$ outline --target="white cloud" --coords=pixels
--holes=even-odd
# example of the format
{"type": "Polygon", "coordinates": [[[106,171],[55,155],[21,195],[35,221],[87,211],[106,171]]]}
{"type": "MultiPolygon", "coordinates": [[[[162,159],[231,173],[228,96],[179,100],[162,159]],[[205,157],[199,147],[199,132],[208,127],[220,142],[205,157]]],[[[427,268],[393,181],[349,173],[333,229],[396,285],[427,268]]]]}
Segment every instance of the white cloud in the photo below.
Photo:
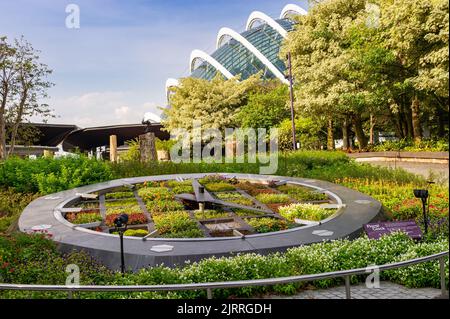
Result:
{"type": "MultiPolygon", "coordinates": [[[[159,115],[160,111],[157,108],[155,103],[140,101],[135,99],[135,95],[131,92],[113,91],[107,91],[103,92],[90,92],[76,96],[64,98],[56,98],[52,99],[48,102],[55,111],[56,118],[49,120],[49,123],[54,123],[75,124],[81,127],[101,126],[105,125],[124,124],[132,124],[141,123],[145,112],[153,112],[159,115]]],[[[38,119],[33,120],[38,121],[38,119]]]]}

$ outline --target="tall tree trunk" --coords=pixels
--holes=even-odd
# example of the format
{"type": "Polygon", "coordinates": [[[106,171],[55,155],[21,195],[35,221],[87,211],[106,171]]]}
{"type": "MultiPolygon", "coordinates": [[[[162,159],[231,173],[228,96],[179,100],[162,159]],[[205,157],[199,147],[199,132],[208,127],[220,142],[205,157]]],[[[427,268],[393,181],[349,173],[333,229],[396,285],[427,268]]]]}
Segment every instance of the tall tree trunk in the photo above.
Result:
{"type": "Polygon", "coordinates": [[[438,129],[437,134],[439,138],[445,137],[445,127],[448,126],[448,115],[446,120],[444,111],[439,107],[437,109],[438,125],[438,129]]]}
{"type": "Polygon", "coordinates": [[[6,101],[8,96],[8,92],[9,92],[8,86],[3,83],[3,89],[2,98],[0,106],[0,160],[4,160],[7,158],[6,141],[6,121],[5,117],[6,105],[6,101]]]}
{"type": "Polygon", "coordinates": [[[342,128],[343,142],[343,150],[348,150],[349,148],[349,140],[348,127],[349,125],[348,120],[346,117],[343,122],[342,128]]]}
{"type": "Polygon", "coordinates": [[[327,149],[330,150],[334,150],[335,148],[334,138],[333,129],[333,123],[331,119],[328,120],[327,131],[327,149]]]}
{"type": "Polygon", "coordinates": [[[407,138],[413,138],[412,118],[411,115],[411,109],[410,107],[406,107],[404,113],[404,118],[405,136],[407,138]]]}
{"type": "Polygon", "coordinates": [[[28,90],[26,89],[26,85],[24,85],[25,88],[22,94],[20,102],[17,110],[17,114],[14,122],[12,128],[10,146],[10,148],[8,152],[8,156],[9,156],[13,153],[15,146],[18,130],[19,127],[22,120],[23,115],[26,101],[28,96],[28,90]]]}
{"type": "Polygon", "coordinates": [[[7,158],[6,139],[6,126],[4,116],[1,110],[0,111],[0,160],[4,160],[7,158]]]}
{"type": "Polygon", "coordinates": [[[375,122],[373,114],[370,114],[370,133],[369,142],[372,146],[374,143],[374,130],[375,122]]]}
{"type": "Polygon", "coordinates": [[[393,123],[395,131],[396,136],[400,139],[404,138],[404,134],[402,126],[401,115],[401,113],[399,112],[395,114],[391,112],[391,120],[393,123]]]}
{"type": "Polygon", "coordinates": [[[353,122],[355,129],[355,134],[358,141],[360,151],[366,148],[367,146],[367,138],[364,132],[361,119],[359,115],[354,115],[353,118],[353,122]]]}
{"type": "Polygon", "coordinates": [[[412,125],[413,131],[413,137],[415,142],[420,142],[422,138],[422,130],[420,120],[419,106],[420,106],[419,100],[417,96],[415,95],[412,101],[411,106],[412,125]]]}

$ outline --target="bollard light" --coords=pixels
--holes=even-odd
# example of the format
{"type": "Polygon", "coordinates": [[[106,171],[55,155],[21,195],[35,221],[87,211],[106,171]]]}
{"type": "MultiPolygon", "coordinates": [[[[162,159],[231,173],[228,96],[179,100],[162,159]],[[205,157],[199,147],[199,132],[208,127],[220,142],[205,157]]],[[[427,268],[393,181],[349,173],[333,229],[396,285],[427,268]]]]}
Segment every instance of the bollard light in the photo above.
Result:
{"type": "Polygon", "coordinates": [[[429,194],[428,190],[422,189],[415,189],[414,191],[413,189],[414,195],[415,197],[421,199],[422,203],[423,216],[424,220],[424,226],[425,234],[427,234],[428,228],[427,209],[427,200],[429,196],[429,194]]]}
{"type": "Polygon", "coordinates": [[[124,252],[123,239],[123,235],[127,228],[127,225],[129,217],[127,214],[121,214],[116,218],[114,219],[114,223],[116,231],[119,233],[120,240],[121,260],[121,268],[122,276],[125,272],[125,267],[124,252]]]}

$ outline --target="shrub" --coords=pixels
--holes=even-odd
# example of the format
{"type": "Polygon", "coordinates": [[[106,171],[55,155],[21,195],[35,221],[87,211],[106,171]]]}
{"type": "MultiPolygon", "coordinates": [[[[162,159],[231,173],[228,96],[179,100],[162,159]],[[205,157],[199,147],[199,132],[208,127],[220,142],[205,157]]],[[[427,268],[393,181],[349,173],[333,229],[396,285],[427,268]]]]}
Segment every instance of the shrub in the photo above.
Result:
{"type": "Polygon", "coordinates": [[[134,198],[131,198],[127,199],[123,199],[110,201],[106,201],[105,203],[105,207],[121,207],[130,206],[134,206],[137,204],[137,200],[134,198]]]}
{"type": "Polygon", "coordinates": [[[138,205],[132,205],[134,206],[122,207],[107,207],[106,210],[106,215],[110,215],[113,214],[117,215],[124,214],[131,214],[142,213],[142,210],[140,206],[138,205]]]}
{"type": "Polygon", "coordinates": [[[147,230],[139,229],[127,229],[124,233],[125,236],[138,237],[143,237],[149,234],[147,230]]]}
{"type": "Polygon", "coordinates": [[[246,206],[252,206],[254,202],[250,199],[237,192],[222,192],[220,193],[215,193],[215,196],[221,200],[228,202],[246,206]]]}
{"type": "Polygon", "coordinates": [[[121,192],[118,192],[106,193],[105,196],[106,199],[121,199],[130,198],[134,198],[134,193],[131,191],[125,191],[121,192]]]}
{"type": "Polygon", "coordinates": [[[44,158],[32,159],[23,159],[12,157],[5,161],[0,166],[0,186],[5,186],[10,187],[19,192],[23,192],[47,194],[56,192],[81,186],[106,181],[112,179],[112,172],[109,163],[88,158],[84,156],[77,156],[75,157],[67,157],[55,159],[44,158]]]}
{"type": "Polygon", "coordinates": [[[176,186],[172,188],[172,192],[175,194],[192,193],[194,193],[194,190],[192,186],[190,185],[185,185],[187,186],[181,185],[180,186],[176,186]]]}
{"type": "MultiPolygon", "coordinates": [[[[146,216],[142,213],[132,213],[128,215],[129,219],[128,220],[128,225],[132,225],[145,224],[148,222],[146,216]]],[[[111,214],[106,216],[105,224],[109,227],[114,227],[114,221],[118,216],[119,218],[119,214],[111,214]]]]}
{"type": "Polygon", "coordinates": [[[174,198],[173,194],[168,188],[164,187],[143,187],[138,190],[138,194],[142,199],[143,201],[147,203],[147,202],[163,200],[173,200],[174,198]]]}
{"type": "Polygon", "coordinates": [[[419,151],[444,152],[448,152],[449,148],[448,140],[441,140],[423,139],[419,142],[415,142],[410,139],[399,139],[401,140],[390,141],[386,141],[374,146],[372,150],[377,152],[388,151],[397,151],[401,150],[414,152],[419,151]]]}
{"type": "Polygon", "coordinates": [[[319,221],[327,218],[334,214],[337,211],[333,209],[326,209],[319,206],[320,205],[295,203],[287,206],[280,207],[279,210],[280,215],[290,221],[294,221],[297,218],[306,220],[319,221]]]}
{"type": "Polygon", "coordinates": [[[200,220],[201,219],[213,219],[227,217],[230,215],[226,212],[218,210],[204,210],[203,212],[199,211],[195,211],[194,214],[195,218],[200,220]]]}
{"type": "Polygon", "coordinates": [[[320,193],[316,191],[311,190],[304,187],[291,185],[284,185],[277,187],[277,189],[282,192],[287,194],[293,198],[300,201],[316,201],[325,200],[329,198],[326,194],[320,193]]]}
{"type": "Polygon", "coordinates": [[[100,222],[102,221],[102,217],[98,211],[96,212],[87,212],[71,213],[67,213],[66,215],[66,219],[70,222],[74,224],[86,224],[96,222],[100,222]]]}
{"type": "Polygon", "coordinates": [[[275,218],[265,217],[261,217],[263,218],[253,218],[245,219],[246,222],[255,229],[256,232],[261,233],[272,232],[277,231],[284,230],[288,228],[287,222],[281,219],[275,218]]]}
{"type": "Polygon", "coordinates": [[[235,187],[225,182],[213,182],[215,183],[210,183],[204,184],[205,188],[209,191],[213,192],[230,191],[235,190],[235,187]]]}
{"type": "Polygon", "coordinates": [[[169,235],[178,234],[184,232],[188,232],[192,231],[199,230],[196,222],[190,218],[188,213],[184,211],[175,211],[173,212],[168,212],[164,214],[154,216],[153,219],[156,227],[160,235],[169,235]]]}
{"type": "Polygon", "coordinates": [[[266,194],[262,193],[264,194],[257,194],[255,198],[259,201],[264,204],[272,204],[283,203],[287,203],[291,202],[291,200],[288,195],[284,194],[266,194]]]}
{"type": "Polygon", "coordinates": [[[154,200],[156,201],[147,202],[146,206],[149,212],[153,215],[159,214],[167,212],[174,211],[184,210],[184,205],[181,203],[175,200],[154,200]]]}
{"type": "Polygon", "coordinates": [[[6,231],[12,227],[20,214],[23,210],[28,204],[39,196],[38,194],[22,193],[18,193],[11,189],[0,189],[0,233],[6,231]]]}
{"type": "Polygon", "coordinates": [[[241,217],[248,216],[258,216],[266,214],[264,212],[260,212],[246,209],[233,209],[234,213],[237,215],[241,217]]]}
{"type": "MultiPolygon", "coordinates": [[[[363,237],[353,240],[338,240],[330,242],[324,242],[288,249],[286,253],[276,253],[263,256],[255,253],[238,255],[231,257],[215,257],[204,259],[199,262],[187,263],[182,267],[169,268],[162,265],[143,269],[136,273],[127,273],[123,276],[119,273],[113,274],[84,253],[74,253],[63,256],[57,253],[55,244],[42,235],[16,234],[10,238],[0,237],[0,275],[4,283],[41,284],[64,284],[67,274],[65,270],[66,265],[74,263],[80,267],[82,284],[95,285],[153,285],[259,279],[311,274],[380,265],[427,255],[448,250],[448,238],[440,238],[432,242],[417,244],[403,233],[395,233],[373,240],[363,237]]],[[[434,261],[403,268],[381,272],[381,279],[394,281],[412,287],[439,287],[439,261],[434,261]]],[[[214,289],[215,298],[227,298],[231,296],[250,297],[260,293],[275,292],[287,294],[294,293],[305,284],[289,284],[270,287],[246,287],[231,289],[214,289]]],[[[139,293],[84,293],[80,296],[88,298],[205,298],[205,290],[180,292],[143,294],[139,293]]],[[[64,298],[67,294],[51,293],[0,291],[0,298],[64,298]]],[[[328,287],[342,283],[342,278],[310,282],[316,287],[328,287]]],[[[365,276],[352,276],[352,284],[365,280],[365,276]]],[[[446,266],[446,282],[448,286],[448,258],[445,258],[446,266]]]]}

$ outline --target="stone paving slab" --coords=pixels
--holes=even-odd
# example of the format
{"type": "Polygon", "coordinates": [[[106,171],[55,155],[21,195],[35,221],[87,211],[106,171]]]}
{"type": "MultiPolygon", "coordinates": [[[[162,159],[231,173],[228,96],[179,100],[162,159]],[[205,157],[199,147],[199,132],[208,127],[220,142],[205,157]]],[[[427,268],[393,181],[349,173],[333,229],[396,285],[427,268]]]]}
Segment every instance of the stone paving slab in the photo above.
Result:
{"type": "MultiPolygon", "coordinates": [[[[380,284],[380,288],[367,288],[365,284],[363,283],[351,286],[351,295],[352,299],[434,299],[442,296],[440,289],[432,288],[408,288],[401,285],[386,281],[382,281],[380,284]]],[[[265,299],[346,299],[345,290],[345,286],[339,286],[327,289],[317,289],[305,290],[293,296],[268,295],[263,297],[265,299]]],[[[448,300],[448,293],[446,296],[448,300]]]]}

